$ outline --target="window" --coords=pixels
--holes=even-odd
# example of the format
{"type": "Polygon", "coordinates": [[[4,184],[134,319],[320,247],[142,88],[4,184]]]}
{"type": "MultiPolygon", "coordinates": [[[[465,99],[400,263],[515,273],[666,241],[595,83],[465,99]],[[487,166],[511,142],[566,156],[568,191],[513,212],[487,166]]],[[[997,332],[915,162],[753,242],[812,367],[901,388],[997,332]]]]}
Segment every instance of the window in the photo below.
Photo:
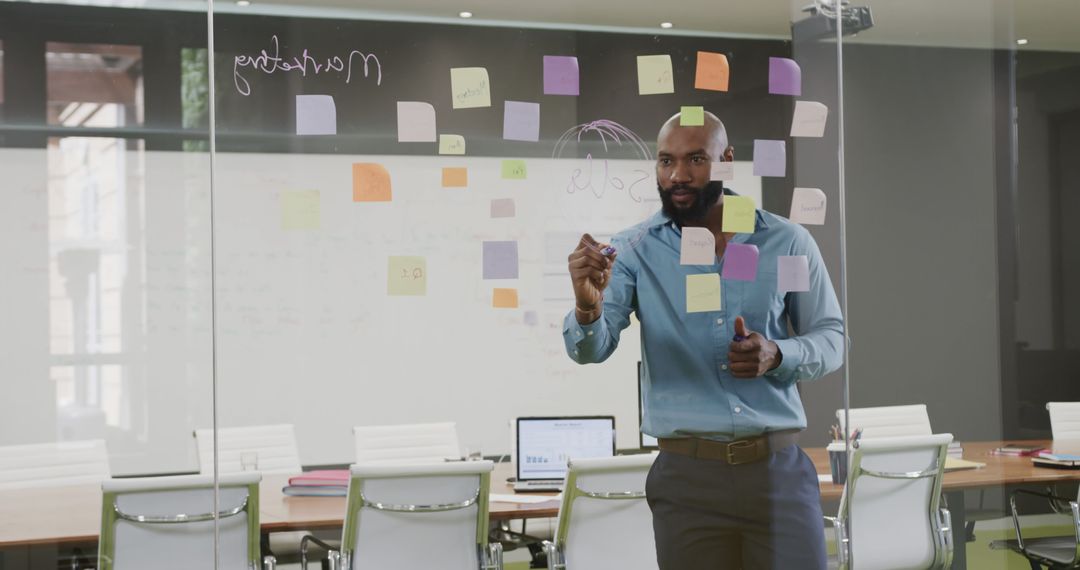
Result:
{"type": "Polygon", "coordinates": [[[140,46],[47,42],[46,47],[47,101],[47,123],[52,125],[102,128],[139,126],[144,121],[142,51],[140,46]]]}

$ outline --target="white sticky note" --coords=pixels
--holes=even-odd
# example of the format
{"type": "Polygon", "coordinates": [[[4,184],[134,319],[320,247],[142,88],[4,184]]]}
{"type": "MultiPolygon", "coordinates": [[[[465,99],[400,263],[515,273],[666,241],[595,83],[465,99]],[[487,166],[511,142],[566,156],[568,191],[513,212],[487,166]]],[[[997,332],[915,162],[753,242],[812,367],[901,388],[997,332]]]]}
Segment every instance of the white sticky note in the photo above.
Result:
{"type": "Polygon", "coordinates": [[[637,56],[639,95],[674,93],[673,71],[671,55],[657,55],[637,56]]]}
{"type": "Polygon", "coordinates": [[[470,68],[451,68],[451,77],[452,105],[454,109],[486,107],[491,107],[489,76],[486,68],[478,67],[470,68]]]}
{"type": "Polygon", "coordinates": [[[710,181],[732,181],[735,177],[735,163],[730,161],[718,162],[713,161],[711,165],[711,172],[710,181]]]}
{"type": "Polygon", "coordinates": [[[681,265],[713,265],[715,261],[715,237],[710,229],[698,227],[684,227],[682,231],[680,261],[681,265]]]}
{"type": "Polygon", "coordinates": [[[825,224],[827,198],[823,191],[817,188],[798,188],[794,189],[790,214],[790,220],[797,223],[811,225],[821,225],[825,224]]]}
{"type": "Polygon", "coordinates": [[[828,107],[820,102],[808,101],[796,101],[790,134],[793,137],[814,137],[819,138],[824,136],[828,113],[828,107]]]}
{"type": "Polygon", "coordinates": [[[490,203],[490,218],[504,218],[515,217],[516,213],[516,208],[514,198],[503,198],[501,199],[493,199],[490,203]]]}
{"type": "Polygon", "coordinates": [[[434,107],[430,103],[422,102],[416,102],[398,101],[397,106],[397,116],[398,138],[399,142],[436,142],[436,116],[434,107]]]}
{"type": "Polygon", "coordinates": [[[795,292],[805,292],[810,290],[808,260],[804,254],[797,256],[781,256],[777,257],[777,275],[778,289],[780,293],[795,292]]]}
{"type": "Polygon", "coordinates": [[[464,155],[466,147],[464,136],[452,134],[443,134],[439,136],[439,153],[445,155],[464,155]]]}
{"type": "Polygon", "coordinates": [[[709,273],[705,274],[694,274],[686,276],[686,289],[687,313],[718,311],[722,308],[720,275],[716,273],[709,273]]]}
{"type": "Polygon", "coordinates": [[[296,135],[336,135],[336,109],[333,97],[329,95],[296,95],[296,135]]]}

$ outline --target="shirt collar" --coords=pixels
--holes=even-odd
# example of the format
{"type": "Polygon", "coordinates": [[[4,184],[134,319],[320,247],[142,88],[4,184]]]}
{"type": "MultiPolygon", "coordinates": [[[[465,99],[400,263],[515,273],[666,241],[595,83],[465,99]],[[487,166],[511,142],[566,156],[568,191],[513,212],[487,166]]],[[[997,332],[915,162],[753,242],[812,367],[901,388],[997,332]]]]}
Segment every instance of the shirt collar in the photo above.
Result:
{"type": "MultiPolygon", "coordinates": [[[[673,228],[677,227],[674,221],[664,213],[662,208],[648,220],[647,225],[650,228],[666,225],[670,225],[673,228]]],[[[759,204],[755,211],[755,231],[767,229],[769,225],[764,216],[759,204]]],[[[723,187],[723,195],[737,196],[738,194],[728,187],[723,187]]]]}

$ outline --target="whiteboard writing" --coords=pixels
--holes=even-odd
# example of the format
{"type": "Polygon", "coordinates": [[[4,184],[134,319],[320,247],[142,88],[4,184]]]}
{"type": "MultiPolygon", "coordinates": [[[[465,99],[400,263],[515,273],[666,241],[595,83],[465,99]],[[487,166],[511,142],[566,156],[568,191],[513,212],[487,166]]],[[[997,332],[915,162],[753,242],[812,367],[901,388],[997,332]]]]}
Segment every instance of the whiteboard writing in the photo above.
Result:
{"type": "Polygon", "coordinates": [[[369,76],[369,63],[373,62],[377,75],[377,85],[381,85],[381,64],[375,54],[366,54],[357,50],[351,50],[345,58],[335,55],[323,59],[312,56],[305,47],[299,56],[287,57],[280,56],[279,38],[274,34],[271,39],[272,45],[272,55],[264,49],[256,56],[242,54],[234,57],[234,85],[241,95],[248,96],[251,92],[250,83],[241,72],[247,68],[270,75],[279,72],[297,72],[305,78],[310,71],[315,75],[332,72],[345,73],[345,84],[350,83],[355,58],[359,56],[363,63],[363,73],[365,78],[369,76]]]}

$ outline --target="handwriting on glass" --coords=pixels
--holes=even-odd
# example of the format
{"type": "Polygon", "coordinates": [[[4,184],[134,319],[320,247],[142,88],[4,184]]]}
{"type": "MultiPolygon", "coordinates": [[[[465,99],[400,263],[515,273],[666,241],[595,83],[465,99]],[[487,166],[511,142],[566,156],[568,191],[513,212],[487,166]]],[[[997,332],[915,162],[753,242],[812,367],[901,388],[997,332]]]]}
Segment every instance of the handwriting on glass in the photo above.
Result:
{"type": "Polygon", "coordinates": [[[590,152],[586,157],[586,169],[587,173],[583,173],[582,168],[577,168],[571,173],[569,182],[566,188],[567,193],[571,194],[588,189],[598,198],[602,198],[609,187],[617,191],[626,190],[629,197],[636,202],[641,202],[642,198],[634,193],[634,187],[649,178],[650,174],[646,171],[637,169],[633,173],[639,176],[627,186],[623,179],[617,176],[611,176],[609,172],[609,164],[607,159],[602,161],[602,179],[598,181],[598,185],[594,183],[593,173],[594,169],[593,159],[590,152]]]}
{"type": "Polygon", "coordinates": [[[251,85],[241,72],[247,68],[270,75],[276,72],[296,72],[305,77],[310,72],[314,74],[334,72],[345,72],[345,83],[350,84],[355,57],[362,60],[364,77],[369,77],[370,69],[369,64],[373,62],[377,76],[377,85],[381,85],[381,64],[375,54],[366,54],[357,50],[351,50],[344,59],[337,55],[324,58],[315,58],[305,48],[299,56],[280,56],[279,38],[274,34],[271,39],[272,46],[270,55],[266,50],[261,50],[259,55],[254,56],[242,54],[234,57],[234,85],[241,95],[248,96],[251,92],[251,85]]]}
{"type": "Polygon", "coordinates": [[[401,273],[400,279],[407,280],[411,279],[414,280],[418,280],[423,279],[423,271],[420,267],[412,269],[410,276],[410,271],[406,268],[401,269],[402,275],[401,273]]]}

